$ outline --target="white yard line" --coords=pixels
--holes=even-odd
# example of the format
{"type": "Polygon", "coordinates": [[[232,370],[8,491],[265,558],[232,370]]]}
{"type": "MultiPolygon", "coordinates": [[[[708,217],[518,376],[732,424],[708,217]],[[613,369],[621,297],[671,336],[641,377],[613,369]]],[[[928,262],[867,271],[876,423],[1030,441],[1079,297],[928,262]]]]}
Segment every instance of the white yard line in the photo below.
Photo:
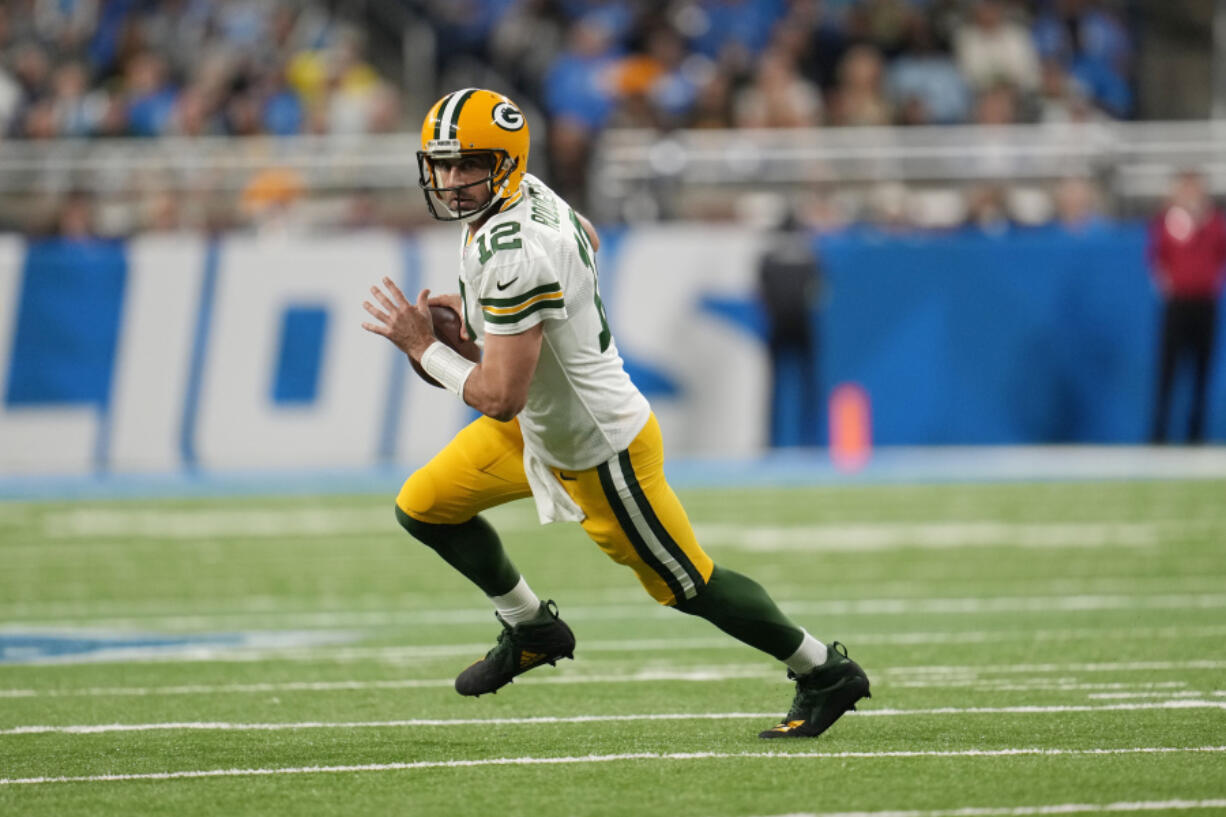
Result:
{"type": "MultiPolygon", "coordinates": [[[[740,524],[733,522],[698,524],[695,531],[704,544],[758,551],[875,551],[906,548],[940,549],[978,547],[1069,548],[1144,547],[1184,533],[1215,529],[1218,520],[1090,521],[1012,523],[989,519],[981,520],[847,521],[805,525],[740,524]]],[[[105,547],[100,538],[121,539],[125,547],[134,540],[208,542],[223,538],[288,539],[400,535],[383,504],[366,507],[309,508],[299,507],[168,509],[80,508],[42,517],[40,534],[44,538],[82,541],[88,547],[105,547]]],[[[506,534],[530,533],[539,529],[537,521],[530,513],[500,514],[495,524],[506,534]]]]}
{"type": "MultiPolygon", "coordinates": [[[[851,600],[781,601],[781,607],[790,613],[820,616],[867,615],[891,616],[1038,613],[1072,613],[1118,611],[1174,610],[1214,610],[1226,608],[1226,594],[1193,592],[1157,594],[1086,594],[943,598],[887,598],[851,600]]],[[[256,629],[286,626],[298,629],[470,624],[492,623],[492,613],[488,607],[443,609],[417,607],[413,609],[262,611],[104,617],[84,613],[79,617],[29,620],[9,625],[30,628],[65,628],[84,624],[97,629],[119,629],[202,630],[224,628],[256,629]]],[[[568,621],[611,621],[667,619],[674,613],[645,599],[640,603],[563,606],[563,614],[568,621]]]]}
{"type": "Polygon", "coordinates": [[[851,812],[791,813],[772,817],[1033,817],[1047,815],[1160,811],[1169,811],[1226,808],[1226,799],[1208,799],[1204,800],[1126,801],[1099,804],[1081,803],[1069,803],[1032,806],[980,807],[963,807],[954,809],[861,811],[851,812]]]}
{"type": "MultiPolygon", "coordinates": [[[[377,689],[450,688],[455,684],[453,678],[423,679],[313,681],[206,685],[202,684],[142,687],[97,687],[74,689],[0,689],[0,698],[142,696],[161,695],[194,695],[250,693],[359,691],[377,689]]],[[[746,678],[779,680],[782,672],[762,665],[746,665],[682,669],[647,669],[628,673],[589,675],[567,674],[545,674],[524,679],[519,683],[540,684],[606,684],[668,681],[693,682],[712,682],[746,678]]]]}
{"type": "MultiPolygon", "coordinates": [[[[1226,574],[1201,573],[1187,577],[1148,576],[1021,579],[997,585],[999,593],[1013,597],[1046,597],[1072,593],[1147,596],[1169,593],[1216,593],[1226,582],[1226,574]]],[[[85,621],[120,618],[135,620],[148,617],[164,618],[185,615],[183,598],[170,597],[137,599],[79,599],[0,601],[0,620],[14,622],[28,618],[85,621]]],[[[404,593],[397,596],[377,595],[346,597],[341,607],[338,599],[321,599],[306,609],[299,599],[265,595],[254,595],[213,599],[215,609],[201,609],[200,616],[276,615],[297,616],[327,612],[342,614],[404,610],[428,606],[436,601],[419,593],[404,593]]],[[[849,595],[912,598],[931,593],[932,584],[912,581],[893,580],[843,584],[845,592],[859,587],[863,591],[849,595]]],[[[626,585],[593,592],[585,597],[591,602],[643,604],[646,600],[640,589],[626,585]]],[[[769,588],[776,598],[803,598],[812,592],[811,586],[772,580],[769,588]]]]}
{"type": "Polygon", "coordinates": [[[236,509],[209,508],[174,510],[110,508],[82,508],[44,516],[40,533],[44,538],[96,540],[105,537],[121,538],[127,542],[136,539],[195,541],[234,537],[255,538],[272,538],[333,537],[341,535],[396,535],[396,529],[387,505],[328,509],[300,507],[236,509]]]}
{"type": "Polygon", "coordinates": [[[1159,698],[1178,699],[1182,698],[1199,699],[1214,693],[1194,690],[1184,690],[1171,692],[1124,692],[1092,693],[1086,696],[1091,700],[1120,700],[1150,698],[1159,698]]]}
{"type": "Polygon", "coordinates": [[[838,636],[840,640],[856,645],[891,645],[980,643],[1004,640],[1061,641],[1083,639],[1129,639],[1211,637],[1226,635],[1226,625],[1192,625],[1184,627],[1176,626],[1121,628],[1084,628],[991,630],[983,631],[950,631],[848,634],[838,636]]]}
{"type": "MultiPolygon", "coordinates": [[[[338,664],[371,662],[391,665],[418,664],[428,660],[471,656],[475,659],[489,649],[488,641],[461,644],[355,647],[323,645],[316,647],[253,647],[206,645],[182,645],[171,649],[135,647],[63,655],[33,656],[20,662],[24,665],[72,665],[84,663],[247,663],[273,661],[338,664]]],[[[1109,640],[1145,638],[1157,633],[1214,635],[1222,628],[1155,628],[1026,630],[843,635],[838,639],[852,645],[907,646],[987,643],[1006,640],[1057,641],[1084,639],[1109,640]]],[[[922,666],[891,669],[924,677],[935,675],[973,675],[992,672],[1027,673],[1172,670],[1177,669],[1226,669],[1226,660],[1193,660],[1180,662],[1141,662],[1086,664],[1030,664],[1010,666],[922,666]]],[[[745,650],[744,644],[726,637],[600,640],[581,640],[578,649],[584,653],[640,653],[745,650]]]]}
{"type": "Polygon", "coordinates": [[[1192,530],[1204,530],[1208,526],[1183,523],[1126,522],[1009,523],[996,520],[973,520],[969,521],[885,522],[856,522],[818,525],[777,526],[729,524],[697,524],[694,531],[703,545],[756,552],[873,552],[907,549],[939,550],[977,548],[1011,548],[1065,549],[1149,547],[1192,530]]]}
{"type": "Polygon", "coordinates": [[[890,686],[908,689],[949,689],[964,687],[995,692],[1088,692],[1092,689],[1177,689],[1189,686],[1187,681],[1140,681],[1133,683],[1117,681],[1094,683],[1080,683],[1074,678],[1037,678],[1033,681],[1011,681],[1006,678],[981,678],[977,676],[961,677],[938,676],[915,681],[890,681],[890,686]]]}
{"type": "Polygon", "coordinates": [[[899,666],[884,668],[880,672],[895,674],[927,676],[956,675],[962,677],[986,674],[1018,674],[1108,672],[1195,670],[1215,670],[1226,669],[1226,660],[1212,659],[1190,659],[1181,661],[1136,661],[1069,663],[1044,663],[977,665],[937,665],[899,666]]]}
{"type": "MultiPolygon", "coordinates": [[[[452,678],[420,679],[301,681],[123,687],[91,687],[72,689],[54,689],[18,688],[0,689],[0,699],[72,697],[120,697],[225,695],[248,693],[259,694],[293,692],[328,692],[433,688],[452,688],[452,678]]],[[[1185,681],[1126,683],[1017,682],[1012,683],[982,679],[951,679],[914,682],[888,682],[891,686],[911,688],[950,688],[969,687],[984,691],[1048,691],[1065,692],[1111,690],[1115,693],[1089,694],[1089,698],[1156,696],[1196,698],[1226,695],[1226,691],[1203,692],[1183,689],[1188,685],[1185,681]],[[1165,692],[1120,692],[1134,689],[1151,690],[1170,690],[1165,692]]],[[[746,679],[779,680],[780,672],[760,663],[671,669],[659,668],[622,673],[590,674],[536,674],[521,681],[529,685],[544,684],[567,685],[641,683],[668,681],[691,683],[746,679]]]]}
{"type": "MultiPolygon", "coordinates": [[[[128,732],[191,730],[212,731],[255,731],[264,732],[315,729],[342,729],[516,725],[695,720],[773,719],[777,713],[670,713],[652,714],[553,716],[513,718],[451,719],[416,719],[351,722],[325,722],[313,721],[270,723],[199,722],[174,722],[131,724],[31,725],[0,729],[0,736],[35,734],[90,734],[128,732]]],[[[998,714],[1054,714],[1157,710],[1226,709],[1226,701],[1179,700],[1150,703],[1128,703],[1101,705],[1021,706],[991,707],[944,707],[924,709],[871,709],[849,713],[849,716],[870,717],[923,716],[998,714]]]]}
{"type": "Polygon", "coordinates": [[[1064,749],[1018,748],[991,750],[841,752],[641,753],[551,757],[513,757],[332,766],[196,770],[127,774],[114,774],[64,777],[0,778],[0,785],[135,781],[330,773],[348,773],[467,767],[534,765],[569,765],[646,760],[653,761],[667,760],[676,761],[735,759],[767,759],[784,761],[795,759],[907,759],[912,758],[1110,756],[1139,754],[1216,753],[1226,752],[1226,746],[1204,746],[1200,747],[1147,747],[1064,749]]]}

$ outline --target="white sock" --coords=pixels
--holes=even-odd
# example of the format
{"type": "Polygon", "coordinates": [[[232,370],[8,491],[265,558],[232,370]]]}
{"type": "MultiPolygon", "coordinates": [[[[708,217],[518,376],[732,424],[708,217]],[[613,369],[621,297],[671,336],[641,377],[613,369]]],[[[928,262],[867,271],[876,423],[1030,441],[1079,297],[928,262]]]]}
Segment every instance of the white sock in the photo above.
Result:
{"type": "Polygon", "coordinates": [[[514,625],[529,621],[537,617],[541,604],[540,600],[527,584],[525,580],[521,577],[518,583],[506,594],[489,597],[501,618],[509,624],[514,625]]]}
{"type": "Polygon", "coordinates": [[[800,645],[794,653],[786,659],[785,663],[794,674],[798,676],[806,674],[826,662],[828,655],[828,651],[826,645],[816,639],[804,630],[804,636],[800,645]]]}

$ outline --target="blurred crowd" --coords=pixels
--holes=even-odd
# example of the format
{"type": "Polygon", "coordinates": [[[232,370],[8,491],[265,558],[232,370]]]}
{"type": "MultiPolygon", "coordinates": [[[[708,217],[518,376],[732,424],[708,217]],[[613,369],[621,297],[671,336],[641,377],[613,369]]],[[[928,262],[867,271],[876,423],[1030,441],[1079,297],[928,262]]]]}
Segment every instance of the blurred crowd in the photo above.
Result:
{"type": "Polygon", "coordinates": [[[365,133],[399,128],[399,92],[365,61],[360,30],[340,24],[321,3],[242,0],[8,0],[0,6],[0,132],[19,139],[116,137],[288,135],[306,133],[365,133]]]}
{"type": "MultiPolygon", "coordinates": [[[[582,0],[402,0],[425,16],[436,33],[438,92],[448,88],[478,64],[490,67],[511,93],[539,102],[564,140],[612,126],[718,128],[991,123],[1129,116],[1133,104],[1129,77],[1133,48],[1126,24],[1114,6],[1101,0],[682,0],[669,3],[582,0]]],[[[229,135],[386,131],[401,126],[397,88],[365,62],[358,19],[342,23],[324,3],[265,0],[11,0],[0,6],[0,124],[11,138],[104,136],[229,135]]]]}
{"type": "Polygon", "coordinates": [[[1133,41],[1118,5],[1100,0],[675,0],[669,3],[630,3],[593,0],[443,0],[429,4],[447,41],[465,44],[442,55],[440,76],[466,78],[465,68],[474,60],[489,65],[515,89],[538,101],[548,115],[555,181],[564,188],[581,189],[586,160],[596,134],[607,127],[686,128],[758,128],[1086,121],[1132,115],[1133,41]]]}
{"type": "MultiPolygon", "coordinates": [[[[510,94],[532,113],[537,133],[548,140],[547,161],[534,164],[567,197],[587,201],[590,160],[599,135],[608,128],[707,129],[1092,121],[1133,116],[1134,45],[1122,0],[480,0],[380,0],[398,6],[407,24],[429,32],[434,48],[425,60],[435,96],[458,86],[485,85],[510,94]]],[[[6,0],[0,6],[0,135],[18,140],[95,137],[225,136],[415,132],[427,101],[406,97],[406,76],[379,73],[372,65],[423,65],[417,54],[397,54],[390,60],[373,60],[369,11],[375,0],[6,0]]],[[[366,191],[351,203],[359,221],[379,209],[366,191]]],[[[976,208],[987,213],[999,204],[989,195],[976,208]]]]}

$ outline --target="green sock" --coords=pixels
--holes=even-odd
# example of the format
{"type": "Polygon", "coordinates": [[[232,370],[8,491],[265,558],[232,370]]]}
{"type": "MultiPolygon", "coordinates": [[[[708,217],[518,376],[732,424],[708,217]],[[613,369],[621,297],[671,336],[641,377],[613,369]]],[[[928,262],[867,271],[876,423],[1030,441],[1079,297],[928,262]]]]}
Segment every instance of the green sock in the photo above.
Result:
{"type": "Polygon", "coordinates": [[[520,574],[509,559],[494,528],[479,515],[457,525],[427,523],[412,518],[396,506],[396,517],[402,527],[418,540],[435,550],[444,560],[476,585],[488,596],[500,596],[512,590],[520,580],[520,574]]]}
{"type": "Polygon", "coordinates": [[[678,603],[675,607],[683,612],[704,618],[733,637],[782,661],[794,654],[804,638],[804,631],[785,616],[761,585],[748,577],[717,565],[704,589],[695,597],[678,603]]]}

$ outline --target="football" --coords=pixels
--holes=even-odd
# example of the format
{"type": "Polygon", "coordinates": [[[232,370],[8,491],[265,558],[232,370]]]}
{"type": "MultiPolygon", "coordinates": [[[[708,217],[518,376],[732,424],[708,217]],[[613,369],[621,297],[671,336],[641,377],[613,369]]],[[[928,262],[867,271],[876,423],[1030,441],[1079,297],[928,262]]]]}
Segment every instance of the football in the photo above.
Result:
{"type": "MultiPolygon", "coordinates": [[[[434,304],[430,309],[435,337],[440,341],[473,362],[479,362],[481,354],[480,349],[473,340],[461,340],[461,321],[459,315],[449,307],[434,304]]],[[[417,361],[409,358],[413,368],[421,378],[431,385],[442,388],[440,383],[424,371],[417,361]]]]}

